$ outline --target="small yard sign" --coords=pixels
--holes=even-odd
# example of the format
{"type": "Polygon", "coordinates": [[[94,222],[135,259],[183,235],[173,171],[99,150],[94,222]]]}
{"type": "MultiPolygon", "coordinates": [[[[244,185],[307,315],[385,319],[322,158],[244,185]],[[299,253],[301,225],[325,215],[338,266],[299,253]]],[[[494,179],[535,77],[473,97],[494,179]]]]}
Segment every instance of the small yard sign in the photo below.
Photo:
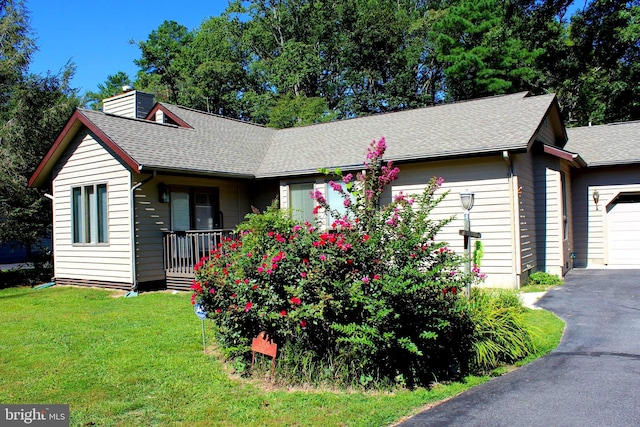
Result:
{"type": "Polygon", "coordinates": [[[194,304],[194,311],[198,318],[200,318],[202,323],[202,332],[203,348],[203,352],[207,353],[206,352],[205,330],[204,325],[204,321],[207,317],[207,313],[203,306],[199,303],[195,303],[197,304],[194,304]]]}
{"type": "Polygon", "coordinates": [[[194,310],[196,315],[201,319],[203,320],[206,319],[207,315],[207,313],[204,308],[200,303],[196,303],[194,306],[194,310]]]}
{"type": "Polygon", "coordinates": [[[269,337],[265,331],[259,333],[257,337],[252,340],[252,363],[251,367],[253,371],[255,357],[255,353],[260,353],[272,357],[272,368],[270,378],[270,380],[273,376],[275,368],[277,351],[277,346],[269,337]]]}

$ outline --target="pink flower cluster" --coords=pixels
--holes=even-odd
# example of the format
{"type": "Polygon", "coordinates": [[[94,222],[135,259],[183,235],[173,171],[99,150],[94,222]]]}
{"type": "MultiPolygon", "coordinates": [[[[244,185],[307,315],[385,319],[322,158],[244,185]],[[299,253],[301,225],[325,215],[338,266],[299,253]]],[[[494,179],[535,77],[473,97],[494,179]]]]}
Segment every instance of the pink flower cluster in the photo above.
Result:
{"type": "Polygon", "coordinates": [[[389,161],[386,165],[381,167],[381,174],[378,178],[379,191],[382,191],[384,188],[386,186],[397,179],[400,171],[399,167],[393,167],[393,162],[389,161]]]}
{"type": "Polygon", "coordinates": [[[384,137],[382,137],[376,142],[374,139],[368,148],[366,158],[368,160],[372,160],[381,159],[383,155],[386,150],[386,141],[384,137]]]}

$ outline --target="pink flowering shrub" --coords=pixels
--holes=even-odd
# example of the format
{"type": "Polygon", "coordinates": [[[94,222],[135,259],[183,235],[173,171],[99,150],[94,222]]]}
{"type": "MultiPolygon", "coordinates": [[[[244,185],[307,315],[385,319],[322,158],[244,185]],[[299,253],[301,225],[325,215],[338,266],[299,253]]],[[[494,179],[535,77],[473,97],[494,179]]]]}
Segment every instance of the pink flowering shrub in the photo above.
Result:
{"type": "Polygon", "coordinates": [[[434,238],[439,230],[452,219],[432,220],[429,214],[447,194],[435,195],[443,180],[433,178],[420,195],[396,194],[387,205],[381,206],[380,201],[391,183],[397,179],[399,170],[392,162],[383,162],[386,140],[380,139],[369,146],[363,173],[343,175],[339,170],[330,172],[346,186],[330,181],[329,187],[342,195],[344,210],[334,210],[319,191],[311,194],[318,207],[336,219],[330,230],[323,230],[320,224],[297,223],[274,204],[264,214],[252,213],[238,229],[238,238],[224,242],[198,265],[193,286],[193,302],[201,302],[216,326],[218,343],[228,357],[250,357],[250,341],[261,331],[266,331],[281,347],[278,370],[299,373],[302,353],[306,364],[316,363],[327,382],[349,385],[360,383],[427,385],[433,380],[465,373],[469,365],[473,327],[462,290],[479,275],[461,273],[461,258],[434,238]]]}

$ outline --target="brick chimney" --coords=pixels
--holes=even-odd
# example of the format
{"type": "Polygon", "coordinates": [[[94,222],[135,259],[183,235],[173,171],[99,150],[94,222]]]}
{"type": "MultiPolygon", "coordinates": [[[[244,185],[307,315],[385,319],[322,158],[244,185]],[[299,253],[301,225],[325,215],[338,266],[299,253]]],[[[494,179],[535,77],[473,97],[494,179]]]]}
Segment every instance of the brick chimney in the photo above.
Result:
{"type": "Polygon", "coordinates": [[[138,118],[145,118],[154,106],[154,99],[153,95],[135,90],[128,86],[123,86],[123,92],[125,92],[103,100],[103,112],[127,117],[138,118]]]}

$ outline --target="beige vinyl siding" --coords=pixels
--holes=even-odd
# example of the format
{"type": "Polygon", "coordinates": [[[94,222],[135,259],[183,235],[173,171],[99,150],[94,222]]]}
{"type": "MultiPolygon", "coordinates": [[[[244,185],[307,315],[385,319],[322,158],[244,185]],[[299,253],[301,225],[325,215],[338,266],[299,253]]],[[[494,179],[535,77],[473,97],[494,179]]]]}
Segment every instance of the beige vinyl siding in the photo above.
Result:
{"type": "Polygon", "coordinates": [[[547,118],[543,123],[538,132],[536,136],[536,139],[545,143],[546,144],[555,146],[556,145],[554,132],[553,131],[547,118]]]}
{"type": "Polygon", "coordinates": [[[132,280],[129,212],[130,208],[129,196],[130,176],[129,170],[118,161],[87,131],[81,131],[76,136],[57,165],[52,183],[54,199],[53,206],[53,237],[55,250],[54,265],[54,274],[56,278],[105,281],[130,284],[132,280]],[[108,211],[108,244],[72,244],[71,187],[75,187],[107,183],[108,211]]]}
{"type": "MultiPolygon", "coordinates": [[[[401,164],[399,178],[382,198],[381,203],[390,203],[393,197],[401,192],[405,194],[414,194],[422,192],[432,177],[444,177],[444,184],[437,194],[450,190],[449,194],[432,213],[433,219],[444,219],[456,214],[456,219],[446,226],[436,238],[440,241],[448,242],[449,247],[458,252],[463,253],[463,238],[459,234],[459,230],[463,228],[463,212],[460,204],[459,193],[467,189],[475,193],[475,204],[471,212],[471,230],[481,232],[484,251],[481,269],[487,275],[486,286],[511,288],[516,286],[513,258],[514,250],[511,230],[512,218],[510,203],[508,172],[507,166],[501,157],[447,161],[424,163],[401,164]]],[[[315,181],[314,188],[326,194],[329,190],[325,177],[281,181],[281,200],[287,201],[289,183],[315,181]]],[[[288,203],[282,203],[281,208],[289,208],[288,203]]],[[[324,220],[324,213],[320,212],[320,221],[324,220]]]]}
{"type": "Polygon", "coordinates": [[[455,220],[445,227],[436,238],[440,241],[448,242],[449,246],[458,253],[463,253],[463,238],[458,231],[464,228],[463,217],[459,194],[466,189],[475,193],[475,203],[470,213],[471,229],[481,233],[484,252],[481,269],[487,276],[485,286],[510,288],[517,287],[514,262],[514,249],[512,235],[512,216],[510,201],[510,189],[507,165],[500,156],[480,159],[458,160],[416,164],[400,165],[399,179],[392,186],[392,194],[386,198],[385,203],[390,202],[392,197],[401,191],[406,194],[420,193],[432,177],[444,177],[444,184],[437,194],[449,191],[442,203],[432,211],[432,219],[443,219],[455,214],[455,220]]]}
{"type": "MultiPolygon", "coordinates": [[[[252,202],[249,197],[249,184],[242,181],[231,181],[215,179],[167,176],[159,175],[144,184],[135,191],[136,221],[136,242],[137,276],[140,283],[164,279],[163,253],[162,240],[163,231],[171,231],[170,203],[159,203],[158,184],[162,183],[170,187],[191,188],[208,188],[215,187],[219,188],[220,206],[224,218],[223,229],[234,229],[251,210],[252,202]]],[[[145,179],[148,175],[135,175],[134,180],[139,182],[145,179]]]]}
{"type": "Polygon", "coordinates": [[[571,227],[569,227],[569,233],[566,240],[564,236],[564,227],[562,205],[561,170],[566,173],[567,191],[567,218],[570,218],[570,208],[571,204],[570,191],[570,178],[568,166],[562,166],[560,160],[549,156],[537,155],[535,159],[536,213],[537,256],[539,269],[561,276],[566,272],[571,249],[571,227]]]}
{"type": "Polygon", "coordinates": [[[144,118],[150,111],[154,104],[153,96],[154,95],[136,91],[132,91],[103,100],[103,112],[133,118],[144,118]]]}
{"type": "Polygon", "coordinates": [[[554,108],[552,112],[545,117],[535,137],[535,140],[540,141],[546,144],[562,148],[566,140],[565,128],[558,111],[554,108]]]}
{"type": "MultiPolygon", "coordinates": [[[[563,256],[562,263],[563,275],[568,272],[568,270],[572,268],[572,253],[574,253],[574,240],[573,225],[571,220],[572,216],[572,189],[571,168],[566,161],[561,161],[561,170],[565,176],[565,193],[566,200],[564,201],[565,205],[564,207],[565,211],[563,214],[561,211],[561,227],[563,227],[563,221],[567,220],[567,235],[562,244],[563,256]]],[[[562,201],[562,193],[560,196],[562,201]]]]}
{"type": "Polygon", "coordinates": [[[640,192],[640,169],[636,167],[617,166],[609,168],[592,168],[579,171],[574,173],[573,184],[572,217],[576,258],[574,266],[579,267],[592,267],[608,264],[607,214],[607,206],[615,199],[618,194],[628,192],[640,192]],[[599,201],[597,211],[592,196],[595,189],[599,191],[599,201]]]}
{"type": "Polygon", "coordinates": [[[534,270],[538,264],[536,251],[537,239],[536,241],[535,196],[534,169],[532,155],[529,153],[518,154],[513,156],[514,171],[517,176],[516,191],[518,204],[519,214],[520,246],[521,272],[527,275],[534,270]]]}

